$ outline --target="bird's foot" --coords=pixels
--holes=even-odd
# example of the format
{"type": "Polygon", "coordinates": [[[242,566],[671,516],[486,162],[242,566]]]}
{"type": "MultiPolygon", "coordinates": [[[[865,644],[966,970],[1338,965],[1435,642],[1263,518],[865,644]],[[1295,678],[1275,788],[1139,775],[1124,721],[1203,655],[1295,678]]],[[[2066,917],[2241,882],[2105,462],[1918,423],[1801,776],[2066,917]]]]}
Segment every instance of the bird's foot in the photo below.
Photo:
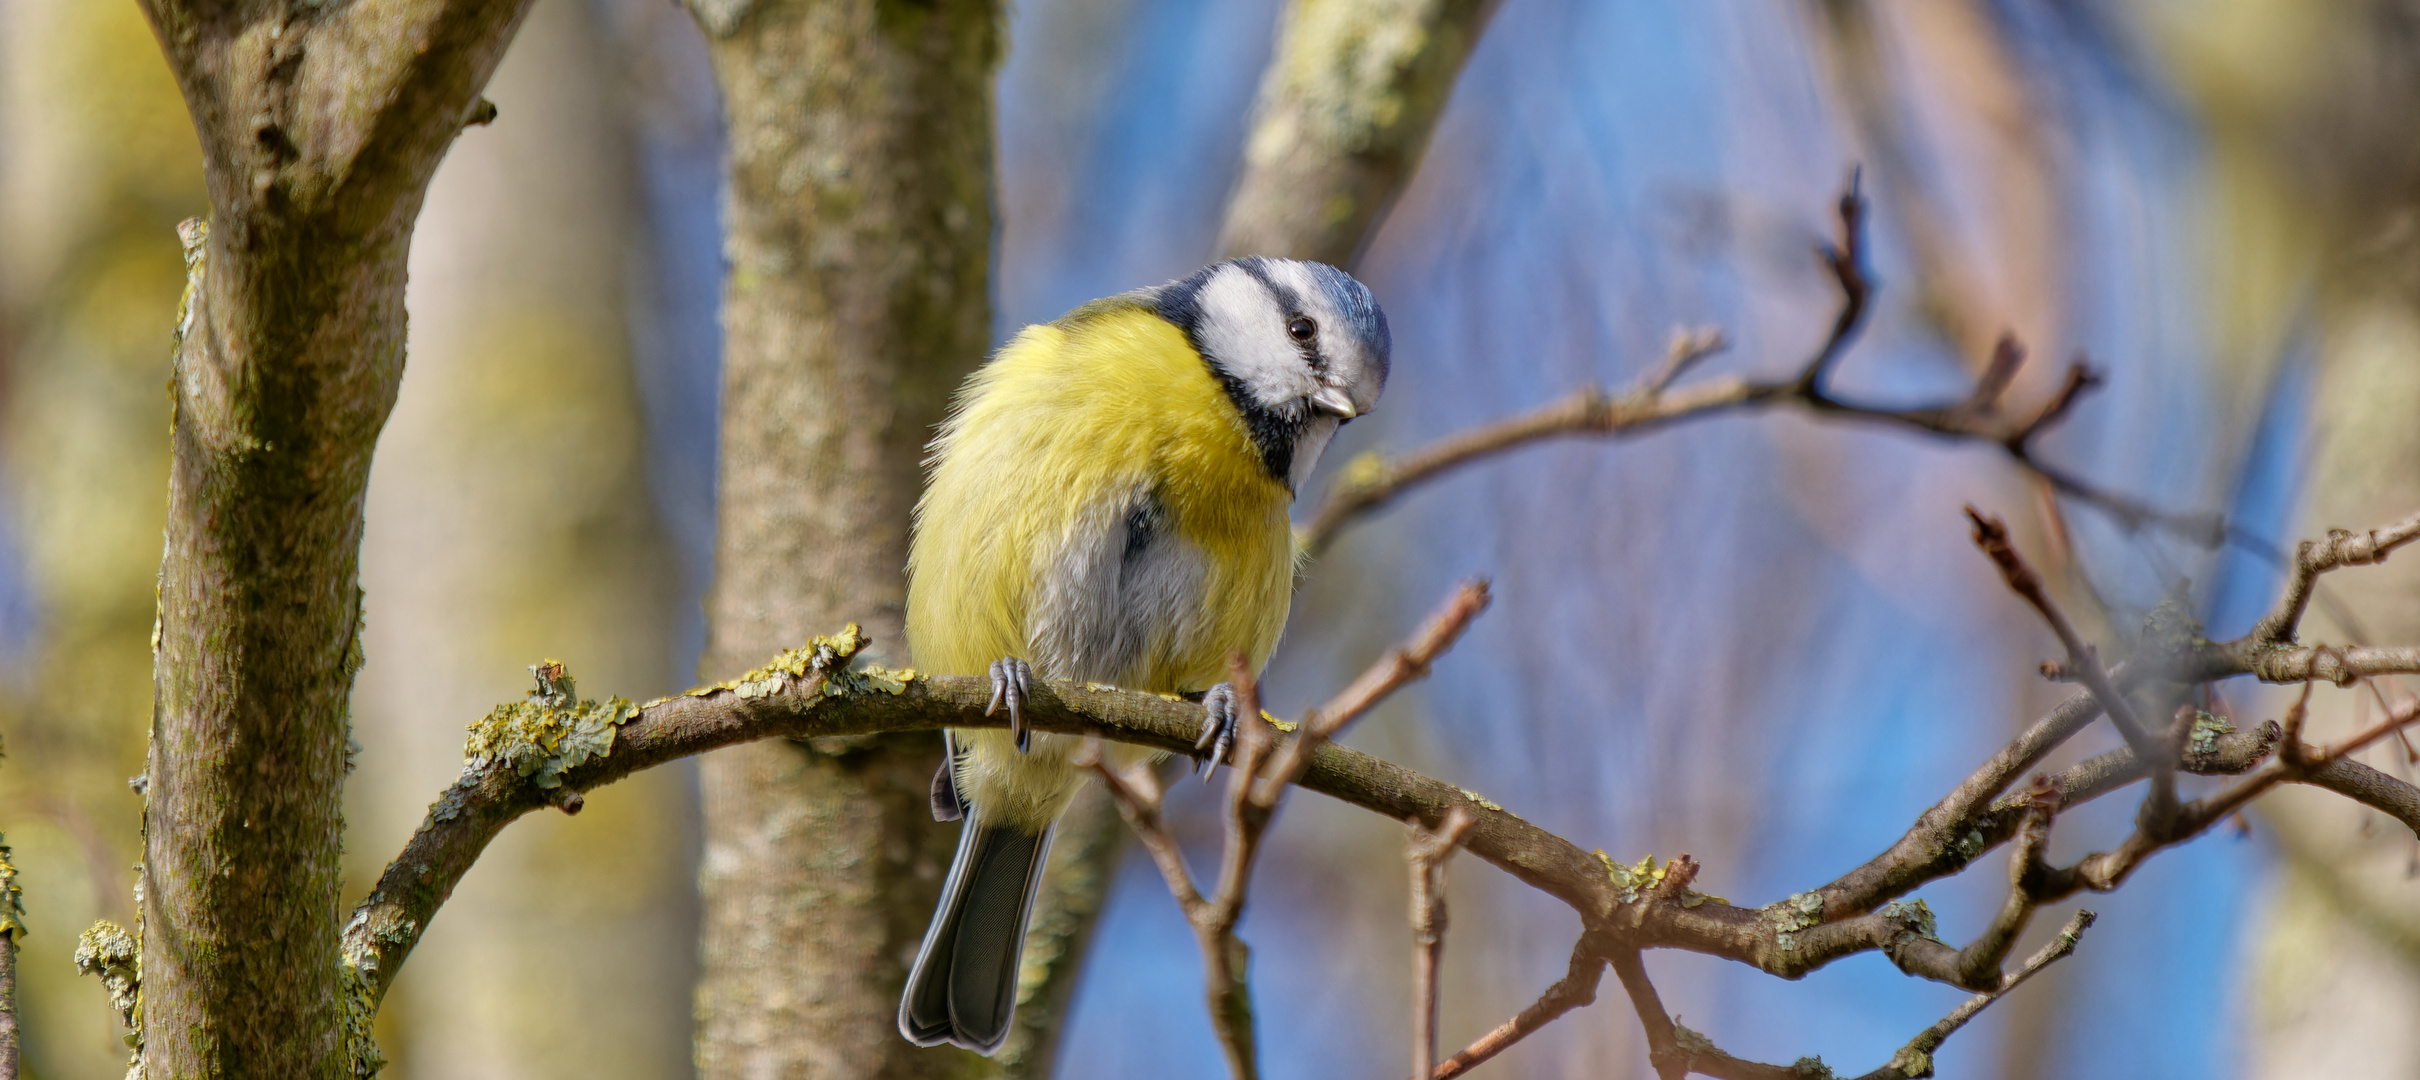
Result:
{"type": "Polygon", "coordinates": [[[1021,659],[1010,657],[992,662],[989,671],[993,695],[984,715],[991,716],[1005,705],[1009,722],[1009,733],[1018,751],[1022,754],[1028,750],[1030,734],[1023,721],[1023,710],[1030,696],[1033,673],[1029,665],[1021,659]]]}
{"type": "Polygon", "coordinates": [[[1218,764],[1229,759],[1232,747],[1239,730],[1238,711],[1238,695],[1232,683],[1222,682],[1210,688],[1202,698],[1205,714],[1202,731],[1196,745],[1196,751],[1207,751],[1206,756],[1197,757],[1196,771],[1207,782],[1218,764]]]}

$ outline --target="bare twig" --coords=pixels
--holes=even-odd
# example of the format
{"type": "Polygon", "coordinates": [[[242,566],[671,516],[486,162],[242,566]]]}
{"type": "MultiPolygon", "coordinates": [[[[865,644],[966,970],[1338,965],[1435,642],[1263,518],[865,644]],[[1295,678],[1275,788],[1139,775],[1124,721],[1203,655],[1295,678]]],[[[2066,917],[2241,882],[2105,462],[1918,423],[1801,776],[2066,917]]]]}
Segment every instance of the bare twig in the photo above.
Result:
{"type": "Polygon", "coordinates": [[[2094,912],[2079,909],[2057,936],[2025,961],[2020,968],[2003,979],[1998,987],[1970,998],[1903,1047],[1890,1062],[1860,1080],[1886,1080],[1933,1076],[1932,1054],[1948,1038],[1984,1009],[2053,963],[2071,954],[2085,931],[2097,920],[2094,912]]]}
{"type": "Polygon", "coordinates": [[[2150,790],[2139,813],[2151,832],[2163,831],[2175,813],[2174,762],[2176,749],[2143,723],[2100,659],[2096,646],[2084,640],[2047,592],[2041,579],[2015,550],[2003,523],[1968,506],[1965,511],[1972,525],[1974,541],[2000,570],[2007,585],[2035,608],[2060,641],[2067,654],[2064,667],[2083,681],[2140,760],[2150,765],[2150,790]]]}
{"type": "MultiPolygon", "coordinates": [[[[2084,890],[2107,892],[2117,887],[2150,855],[2200,834],[2230,816],[2254,798],[2283,781],[2313,782],[2314,775],[2326,769],[2331,776],[2317,785],[2350,784],[2360,774],[2335,768],[2348,763],[2346,757],[2420,720],[2420,699],[2390,710],[2383,720],[2330,748],[2282,748],[2273,762],[2218,792],[2179,806],[2164,828],[2153,828],[2138,820],[2136,830],[2114,849],[2091,853],[2072,866],[2051,871],[2039,892],[2044,903],[2084,890]]],[[[2290,729],[2283,738],[2291,744],[2299,735],[2290,729]]]]}
{"type": "Polygon", "coordinates": [[[1968,989],[1987,992],[1998,990],[2005,980],[2000,965],[2031,918],[2049,868],[2043,860],[2052,822],[2062,800],[2059,791],[2045,776],[2021,800],[2021,820],[2010,858],[2010,885],[2002,907],[1982,934],[1958,953],[1957,982],[1968,989]]]}
{"type": "Polygon", "coordinates": [[[1592,1003],[1606,963],[1598,943],[1585,937],[1574,948],[1566,974],[1551,986],[1537,1001],[1441,1063],[1427,1074],[1428,1080],[1450,1080],[1478,1066],[1569,1011],[1592,1003]]]}
{"type": "Polygon", "coordinates": [[[1264,721],[1257,681],[1240,653],[1228,661],[1240,730],[1235,748],[1236,766],[1231,772],[1225,798],[1225,838],[1215,893],[1193,925],[1203,954],[1206,986],[1212,1024],[1236,1080],[1254,1080],[1258,1075],[1253,1011],[1248,980],[1248,947],[1236,934],[1262,839],[1275,811],[1275,797],[1264,803],[1254,797],[1255,784],[1271,754],[1274,732],[1264,721]]]}
{"type": "Polygon", "coordinates": [[[1415,819],[1408,821],[1407,861],[1410,873],[1410,918],[1414,939],[1414,1000],[1412,1034],[1413,1076],[1427,1076],[1435,1066],[1438,975],[1448,917],[1445,898],[1447,862],[1474,821],[1467,812],[1457,806],[1434,832],[1415,819]]]}
{"type": "Polygon", "coordinates": [[[1464,467],[1540,442],[1567,437],[1630,437],[1679,422],[1750,408],[1795,406],[1820,415],[1903,428],[1946,439],[1998,446],[2012,464],[2044,480],[2055,492],[2105,512],[2126,531],[2158,530],[2211,548],[2229,542],[2274,555],[2262,540],[2228,526],[2221,515],[2175,512],[2097,486],[2037,458],[2034,443],[2043,432],[2066,418],[2082,395],[2101,383],[2098,374],[2080,359],[2071,365],[2059,389],[2025,419],[2008,421],[2001,400],[2024,360],[2024,350],[2005,337],[1969,394],[1956,401],[1916,408],[1891,408],[1844,399],[1829,388],[1829,377],[1865,322],[1876,287],[1866,266],[1864,201],[1854,176],[1836,205],[1839,234],[1816,253],[1842,295],[1831,328],[1814,353],[1790,377],[1777,379],[1726,378],[1677,387],[1681,374],[1725,346],[1718,330],[1682,331],[1659,367],[1617,394],[1590,385],[1539,409],[1453,434],[1391,461],[1369,453],[1349,463],[1300,535],[1305,551],[1323,553],[1344,528],[1426,483],[1464,467]]]}
{"type": "Polygon", "coordinates": [[[1701,362],[1727,349],[1731,343],[1723,330],[1715,325],[1691,328],[1676,328],[1671,335],[1663,364],[1642,383],[1647,393],[1660,395],[1682,376],[1701,362]]]}
{"type": "Polygon", "coordinates": [[[1487,579],[1481,578],[1461,584],[1424,623],[1409,641],[1391,648],[1329,702],[1303,715],[1296,737],[1288,741],[1268,770],[1255,798],[1272,803],[1282,786],[1292,783],[1311,754],[1341,733],[1344,727],[1405,685],[1426,677],[1431,663],[1454,645],[1491,600],[1487,579]]]}
{"type": "MultiPolygon", "coordinates": [[[[1693,1073],[1729,1080],[1803,1080],[1807,1077],[1833,1075],[1818,1059],[1805,1058],[1787,1067],[1740,1059],[1721,1050],[1705,1035],[1677,1024],[1666,1012],[1635,951],[1614,953],[1611,961],[1630,998],[1650,1043],[1650,1059],[1662,1080],[1677,1080],[1693,1073]]],[[[1990,989],[1976,994],[1902,1047],[1888,1062],[1857,1080],[1916,1080],[1934,1075],[1933,1053],[1953,1034],[1986,1008],[2054,962],[2069,955],[2096,918],[2091,911],[2078,911],[2054,939],[1990,989]]]]}
{"type": "Polygon", "coordinates": [[[2318,576],[2344,566],[2366,565],[2382,561],[2395,549],[2420,537],[2420,512],[2399,521],[2358,534],[2332,528],[2323,540],[2305,541],[2298,546],[2291,573],[2277,607],[2259,622],[2249,637],[2258,644],[2275,646],[2292,643],[2318,576]]]}
{"type": "Polygon", "coordinates": [[[2329,790],[2394,817],[2420,839],[2420,788],[2359,762],[2339,758],[2292,779],[2296,782],[2329,790]]]}

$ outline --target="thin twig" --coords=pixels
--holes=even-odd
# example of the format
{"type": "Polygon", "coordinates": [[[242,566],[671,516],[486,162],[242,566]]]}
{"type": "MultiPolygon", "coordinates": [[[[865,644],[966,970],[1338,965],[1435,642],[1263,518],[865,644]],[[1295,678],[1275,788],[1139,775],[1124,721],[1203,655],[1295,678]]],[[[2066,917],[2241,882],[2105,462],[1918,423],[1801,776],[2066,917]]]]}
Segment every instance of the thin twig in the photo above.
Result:
{"type": "Polygon", "coordinates": [[[2347,763],[2348,756],[2420,720],[2420,699],[2391,710],[2380,722],[2327,749],[2281,749],[2274,761],[2215,794],[2180,805],[2165,829],[2150,829],[2138,820],[2137,829],[2115,848],[2089,854],[2072,866],[2051,871],[2040,893],[2046,903],[2083,890],[2106,892],[2115,889],[2150,855],[2203,833],[2279,783],[2294,781],[2314,783],[2313,776],[2323,770],[2330,771],[2329,781],[2359,774],[2337,768],[2347,763]]]}
{"type": "Polygon", "coordinates": [[[2052,940],[2034,954],[2016,971],[2008,975],[1997,988],[1971,997],[1902,1048],[1889,1063],[1859,1080],[1912,1080],[1933,1075],[1932,1055],[1944,1041],[1982,1011],[2051,964],[2073,953],[2083,934],[2097,919],[2096,913],[2079,909],[2052,940]]]}
{"type": "Polygon", "coordinates": [[[2420,537],[2420,512],[2397,522],[2357,534],[2341,529],[2331,529],[2322,540],[2307,540],[2298,545],[2292,571],[2278,605],[2258,623],[2250,636],[2256,644],[2277,645],[2292,643],[2318,576],[2340,567],[2370,564],[2383,561],[2391,551],[2420,537]]]}
{"type": "Polygon", "coordinates": [[[1313,555],[1324,552],[1344,528],[1422,485],[1463,468],[1530,445],[1566,437],[1629,437],[1680,422],[1747,408],[1796,407],[1824,416],[1904,428],[1951,440],[1986,443],[1998,447],[2011,463],[2049,484],[2059,494],[2101,510],[2128,532],[2156,529],[2210,548],[2229,543],[2284,560],[2266,541],[2229,526],[2222,515],[2166,510],[2096,485],[2038,458],[2037,437],[2066,418],[2083,395],[2102,383],[2098,373],[2078,358],[2051,396],[2023,420],[2005,420],[2002,399],[2024,360],[2024,350],[2006,337],[1966,397],[1936,405],[1898,409],[1845,399],[1831,390],[1828,379],[1868,316],[1876,286],[1866,265],[1864,201],[1854,176],[1835,208],[1839,232],[1816,253],[1842,295],[1830,331],[1814,353],[1787,379],[1726,378],[1677,387],[1683,373],[1725,346],[1719,330],[1681,331],[1660,366],[1617,394],[1589,385],[1536,410],[1452,434],[1392,461],[1368,453],[1349,463],[1301,533],[1302,548],[1313,555]]]}
{"type": "MultiPolygon", "coordinates": [[[[1802,1080],[1811,1075],[1834,1075],[1818,1059],[1806,1058],[1787,1067],[1738,1058],[1720,1049],[1707,1036],[1680,1025],[1665,1010],[1635,951],[1616,951],[1610,961],[1629,996],[1649,1042],[1650,1059],[1662,1080],[1678,1080],[1693,1073],[1729,1080],[1802,1080]]],[[[1990,990],[1975,994],[1901,1048],[1888,1062],[1857,1080],[1916,1080],[1934,1075],[1933,1052],[1980,1012],[2053,963],[2071,954],[2096,917],[2091,911],[2078,911],[2054,938],[1990,990]]]]}
{"type": "Polygon", "coordinates": [[[1606,963],[1597,943],[1585,937],[1574,947],[1566,974],[1551,986],[1537,1001],[1442,1062],[1427,1074],[1428,1080],[1451,1080],[1483,1063],[1569,1011],[1592,1003],[1606,963]]]}
{"type": "Polygon", "coordinates": [[[1459,585],[1409,640],[1390,649],[1327,703],[1303,715],[1296,737],[1286,742],[1254,796],[1272,804],[1279,789],[1292,782],[1313,753],[1340,734],[1344,727],[1405,685],[1426,677],[1431,664],[1454,644],[1491,602],[1488,580],[1480,578],[1459,585]]]}
{"type": "Polygon", "coordinates": [[[2008,587],[2032,605],[2058,638],[2067,654],[2065,667],[2085,684],[2141,761],[2150,765],[2150,790],[2139,813],[2154,832],[2164,829],[2175,813],[2174,748],[2145,725],[2101,661],[2096,647],[2083,638],[2048,593],[2041,579],[2015,550],[2005,526],[1997,517],[1987,517],[1970,505],[1965,510],[1973,529],[1973,541],[1997,565],[2008,587]]]}
{"type": "Polygon", "coordinates": [[[1727,349],[1730,343],[1723,330],[1715,325],[1691,328],[1676,328],[1671,335],[1663,363],[1641,384],[1651,394],[1661,394],[1682,376],[1701,362],[1727,349]]]}
{"type": "Polygon", "coordinates": [[[1414,995],[1412,1045],[1413,1076],[1429,1075],[1435,1064],[1438,1011],[1437,993],[1439,970],[1448,918],[1445,896],[1447,862],[1475,821],[1466,810],[1456,807],[1438,829],[1431,831],[1416,819],[1408,820],[1407,860],[1410,874],[1410,919],[1414,940],[1414,995]]]}

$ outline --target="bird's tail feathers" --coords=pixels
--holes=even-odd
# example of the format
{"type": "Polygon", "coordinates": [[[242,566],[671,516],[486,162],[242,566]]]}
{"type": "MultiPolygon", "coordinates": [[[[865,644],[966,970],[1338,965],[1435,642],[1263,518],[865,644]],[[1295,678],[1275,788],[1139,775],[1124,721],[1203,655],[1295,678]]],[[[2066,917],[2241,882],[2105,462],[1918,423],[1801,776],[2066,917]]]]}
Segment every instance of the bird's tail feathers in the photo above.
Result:
{"type": "Polygon", "coordinates": [[[940,902],[908,978],[899,1013],[900,1032],[910,1041],[927,1046],[949,1043],[986,1055],[998,1049],[1010,1032],[1022,946],[1033,901],[1047,855],[1052,828],[1037,834],[985,824],[971,806],[940,902]]]}

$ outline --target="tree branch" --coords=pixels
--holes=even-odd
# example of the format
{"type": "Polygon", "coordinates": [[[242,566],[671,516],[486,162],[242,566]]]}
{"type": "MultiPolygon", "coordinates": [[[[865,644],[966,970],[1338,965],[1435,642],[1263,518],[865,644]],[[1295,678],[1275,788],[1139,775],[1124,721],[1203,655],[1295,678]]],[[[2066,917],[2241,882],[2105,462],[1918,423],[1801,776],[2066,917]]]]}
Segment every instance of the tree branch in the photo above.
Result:
{"type": "Polygon", "coordinates": [[[1438,829],[1431,831],[1416,820],[1408,821],[1407,861],[1410,874],[1410,919],[1414,940],[1412,1051],[1413,1077],[1427,1076],[1435,1068],[1438,979],[1447,922],[1445,866],[1473,821],[1467,812],[1457,806],[1438,829]]]}
{"type": "MultiPolygon", "coordinates": [[[[2420,718],[2419,700],[2333,748],[2313,749],[2295,766],[2272,754],[2283,734],[2275,722],[2239,732],[2222,718],[2194,714],[2181,724],[2173,767],[2205,775],[2251,774],[2218,794],[2178,807],[2175,827],[2088,857],[2075,868],[2040,868],[2040,837],[2029,835],[2012,858],[2012,904],[1964,950],[1936,941],[1923,905],[1883,903],[1965,866],[2051,813],[2128,785],[2148,772],[2132,747],[2097,756],[2006,798],[2007,785],[2100,713],[2095,693],[2067,700],[1988,759],[1882,855],[1828,885],[1761,908],[1743,908],[1691,891],[1698,866],[1686,856],[1625,866],[1524,821],[1481,795],[1328,742],[1303,754],[1295,784],[1433,830],[1458,813],[1470,820],[1462,843],[1477,856],[1573,907],[1587,935],[1570,975],[1531,1008],[1437,1067],[1433,1075],[1454,1076],[1593,995],[1595,964],[1641,948],[1677,948],[1725,958],[1792,979],[1854,952],[1881,951],[1908,974],[1970,988],[1987,987],[2028,906],[2051,902],[2084,888],[2113,889],[2141,859],[2203,831],[2276,782],[2298,782],[2338,791],[2420,829],[2420,790],[2347,760],[2348,754],[2420,718]]],[[[851,662],[866,641],[851,627],[732,681],[642,705],[572,701],[561,679],[531,700],[502,707],[474,730],[472,760],[356,913],[344,936],[348,955],[364,955],[370,993],[380,994],[428,921],[485,844],[510,820],[656,764],[747,740],[855,735],[946,727],[1002,727],[1004,718],[984,716],[991,689],[984,677],[934,677],[851,662]]],[[[1037,730],[1106,738],[1183,754],[1194,749],[1200,706],[1156,694],[1071,683],[1038,684],[1025,718],[1037,730]]],[[[1248,846],[1223,858],[1217,891],[1203,897],[1156,817],[1157,786],[1147,773],[1103,773],[1191,918],[1230,897],[1240,906],[1251,860],[1248,846]]],[[[1476,613],[1484,593],[1466,586],[1403,649],[1391,653],[1328,707],[1327,715],[1348,717],[1405,673],[1422,669],[1476,613]]],[[[1243,837],[1256,845],[1267,808],[1233,786],[1266,777],[1281,748],[1276,728],[1247,721],[1229,791],[1230,829],[1259,820],[1243,837]]],[[[2151,656],[2104,673],[2120,689],[2160,660],[2151,656]]],[[[2193,652],[2195,663],[2243,655],[2230,641],[2193,652]]],[[[2001,981],[2000,993],[2053,955],[2001,981]]]]}
{"type": "Polygon", "coordinates": [[[1750,408],[1797,407],[1819,415],[1899,427],[1950,440],[1993,444],[2016,466],[2046,481],[2059,493],[2100,509],[2129,531],[2155,528],[2210,547],[2232,541],[2266,552],[2267,545],[2227,525],[2221,516],[2172,512],[2096,486],[2036,458],[2033,445],[2039,435],[2065,418],[2082,395],[2101,381],[2081,359],[2071,365],[2059,390],[2024,419],[2005,420],[2002,399],[2026,355],[2013,339],[2003,338],[1985,372],[1965,398],[1930,406],[1895,409],[1843,399],[1828,387],[1829,378],[1868,316],[1875,287],[1866,265],[1864,200],[1853,176],[1837,207],[1838,237],[1816,252],[1843,297],[1826,338],[1792,376],[1776,380],[1730,377],[1674,388],[1679,373],[1721,347],[1720,331],[1702,330],[1679,336],[1664,365],[1626,389],[1612,394],[1592,385],[1534,411],[1452,434],[1391,462],[1371,452],[1350,461],[1300,534],[1304,551],[1319,555],[1351,524],[1386,507],[1408,491],[1463,468],[1539,442],[1568,437],[1628,438],[1679,422],[1750,408]]]}
{"type": "Polygon", "coordinates": [[[1478,1066],[1567,1012],[1592,1003],[1606,963],[1600,943],[1585,936],[1574,947],[1567,972],[1534,1003],[1438,1065],[1428,1076],[1429,1080],[1450,1080],[1478,1066]]]}
{"type": "MultiPolygon", "coordinates": [[[[1703,1034],[1681,1026],[1666,1013],[1635,951],[1617,952],[1611,960],[1649,1039],[1651,1060],[1663,1080],[1676,1080],[1695,1073],[1727,1080],[1804,1080],[1835,1075],[1816,1058],[1803,1058],[1789,1067],[1745,1060],[1726,1053],[1703,1034]]],[[[1916,1080],[1934,1075],[1933,1053],[1953,1034],[1984,1009],[2049,965],[2071,954],[2083,934],[2096,919],[2091,911],[2078,911],[2057,936],[1991,990],[1976,994],[1907,1043],[1888,1062],[1857,1080],[1916,1080]]]]}
{"type": "Polygon", "coordinates": [[[2150,831],[2162,831],[2175,812],[2174,751],[2135,714],[2132,705],[2101,662],[2096,646],[2086,642],[2045,590],[2041,579],[2014,549],[2004,524],[1968,506],[1965,511],[1972,525],[1974,541],[1997,566],[2009,588],[2035,608],[2060,641],[2068,656],[2064,667],[2082,680],[2140,760],[2148,764],[2152,785],[2139,813],[2150,831]]]}
{"type": "Polygon", "coordinates": [[[2323,574],[2345,566],[2366,565],[2382,562],[2395,549],[2420,538],[2420,512],[2399,521],[2358,534],[2332,528],[2323,540],[2304,540],[2298,547],[2287,584],[2277,606],[2257,624],[2249,638],[2257,644],[2273,646],[2289,644],[2295,639],[2300,620],[2308,606],[2317,579],[2323,574]]]}
{"type": "Polygon", "coordinates": [[[1217,249],[1230,256],[1262,254],[1348,265],[1408,181],[1496,0],[1298,0],[1287,10],[1276,55],[1263,77],[1241,175],[1229,203],[1217,249]]]}

